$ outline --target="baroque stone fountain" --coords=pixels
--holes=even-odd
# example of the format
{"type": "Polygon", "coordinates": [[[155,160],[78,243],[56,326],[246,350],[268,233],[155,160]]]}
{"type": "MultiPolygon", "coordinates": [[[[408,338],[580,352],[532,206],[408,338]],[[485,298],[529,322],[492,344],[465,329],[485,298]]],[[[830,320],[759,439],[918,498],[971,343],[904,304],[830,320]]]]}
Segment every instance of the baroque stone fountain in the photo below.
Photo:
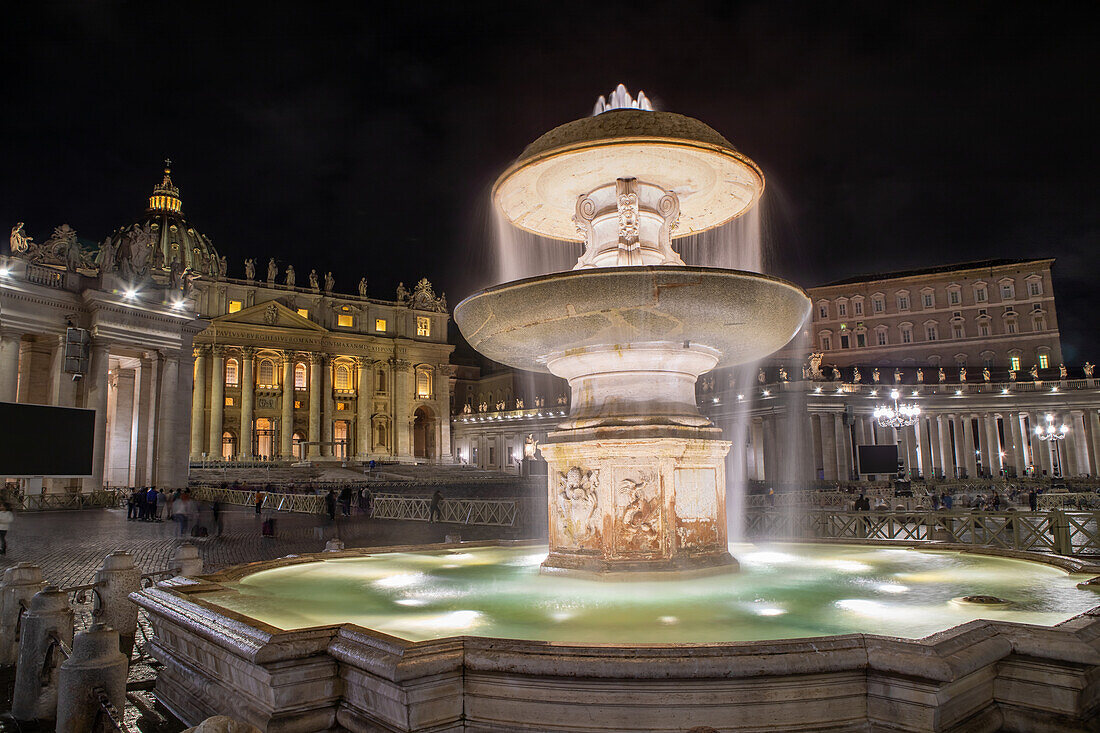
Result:
{"type": "Polygon", "coordinates": [[[455,320],[471,345],[490,359],[519,369],[550,373],[568,380],[572,393],[570,413],[540,448],[549,465],[549,553],[541,572],[611,578],[714,573],[738,568],[727,548],[724,459],[731,445],[696,406],[694,386],[699,376],[717,367],[756,361],[788,343],[811,310],[806,292],[791,283],[756,273],[686,265],[674,248],[675,239],[719,227],[753,208],[765,189],[759,168],[712,128],[690,117],[654,110],[642,92],[633,100],[621,84],[608,101],[601,97],[592,116],[557,127],[531,143],[495,183],[492,202],[515,227],[549,238],[584,242],[584,250],[573,270],[501,284],[470,296],[455,308],[455,320]]]}

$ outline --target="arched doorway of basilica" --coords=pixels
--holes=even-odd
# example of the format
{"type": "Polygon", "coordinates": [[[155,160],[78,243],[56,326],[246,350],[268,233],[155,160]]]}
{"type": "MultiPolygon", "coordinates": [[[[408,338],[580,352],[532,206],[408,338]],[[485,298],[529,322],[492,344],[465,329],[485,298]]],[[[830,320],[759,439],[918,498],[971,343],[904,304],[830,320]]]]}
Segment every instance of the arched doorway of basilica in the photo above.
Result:
{"type": "Polygon", "coordinates": [[[256,456],[267,459],[273,457],[276,440],[276,434],[274,420],[267,418],[257,418],[255,422],[255,436],[256,456]]]}
{"type": "Polygon", "coordinates": [[[231,460],[237,455],[237,443],[235,435],[230,431],[224,431],[222,437],[222,457],[226,460],[231,460]]]}
{"type": "Polygon", "coordinates": [[[350,421],[340,420],[334,423],[333,440],[334,440],[333,453],[334,457],[347,458],[347,450],[350,433],[350,421]]]}
{"type": "Polygon", "coordinates": [[[435,421],[434,415],[428,408],[421,406],[414,412],[413,433],[413,452],[415,457],[429,459],[434,457],[435,447],[434,425],[435,421]]]}

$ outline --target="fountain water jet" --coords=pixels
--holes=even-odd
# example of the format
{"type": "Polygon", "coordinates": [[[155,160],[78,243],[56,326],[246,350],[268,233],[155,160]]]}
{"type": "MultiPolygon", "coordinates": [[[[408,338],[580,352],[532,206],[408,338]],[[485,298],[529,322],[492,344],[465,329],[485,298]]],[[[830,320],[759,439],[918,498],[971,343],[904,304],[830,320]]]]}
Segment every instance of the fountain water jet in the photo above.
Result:
{"type": "Polygon", "coordinates": [[[584,242],[584,251],[571,271],[509,282],[471,295],[456,308],[454,318],[471,346],[493,360],[524,370],[550,372],[570,382],[572,411],[540,449],[549,464],[550,552],[542,571],[608,578],[698,574],[737,568],[727,548],[725,457],[731,445],[696,406],[694,385],[700,375],[718,367],[755,361],[783,346],[797,332],[811,307],[805,292],[790,283],[747,271],[686,266],[672,245],[674,239],[711,231],[751,210],[763,193],[764,179],[757,166],[711,128],[694,119],[652,109],[619,87],[592,117],[561,125],[538,139],[496,180],[492,203],[515,228],[550,239],[584,242]]]}

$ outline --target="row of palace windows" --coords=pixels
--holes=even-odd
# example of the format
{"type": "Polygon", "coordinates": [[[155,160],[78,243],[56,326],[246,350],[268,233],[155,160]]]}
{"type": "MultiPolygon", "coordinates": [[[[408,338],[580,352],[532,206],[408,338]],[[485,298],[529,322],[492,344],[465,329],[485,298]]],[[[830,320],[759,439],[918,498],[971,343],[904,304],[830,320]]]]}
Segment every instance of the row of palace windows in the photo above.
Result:
{"type": "MultiPolygon", "coordinates": [[[[849,332],[843,327],[837,341],[837,348],[843,349],[856,348],[868,347],[868,334],[864,331],[849,332]]],[[[940,341],[939,323],[929,323],[924,325],[924,341],[940,341]]],[[[874,331],[874,346],[889,346],[889,331],[887,327],[881,326],[874,331]]],[[[899,330],[901,344],[914,343],[914,326],[900,326],[899,330]]],[[[951,323],[950,339],[963,339],[968,337],[964,323],[951,323]]],[[[979,338],[992,336],[992,324],[988,321],[979,321],[977,325],[975,336],[979,338]]],[[[828,351],[834,348],[833,334],[823,332],[820,336],[820,346],[823,351],[828,351]]],[[[1045,315],[1033,315],[1032,324],[1034,332],[1042,331],[1047,329],[1045,315]]],[[[1005,320],[1005,334],[1010,335],[1018,333],[1017,319],[1010,318],[1005,320]]]]}
{"type": "MultiPolygon", "coordinates": [[[[856,296],[850,299],[842,298],[837,300],[836,307],[838,317],[847,317],[851,305],[851,315],[858,316],[865,314],[864,300],[862,296],[856,296]]],[[[1027,281],[1028,297],[1037,297],[1043,294],[1042,280],[1037,276],[1027,281]]],[[[894,296],[898,311],[909,311],[911,307],[909,291],[901,291],[894,296]]],[[[871,313],[880,315],[886,311],[886,299],[884,295],[873,295],[871,299],[871,313]]],[[[936,308],[936,296],[934,291],[930,289],[920,292],[921,304],[924,309],[936,308]]],[[[952,286],[947,291],[947,304],[953,305],[962,305],[962,289],[958,286],[952,286]]],[[[985,284],[974,286],[974,303],[989,303],[989,291],[985,284]]],[[[1009,281],[1000,283],[1001,300],[1015,300],[1015,284],[1009,281]]],[[[826,301],[818,302],[817,313],[819,319],[828,319],[830,315],[830,303],[826,301]]]]}
{"type": "MultiPolygon", "coordinates": [[[[416,331],[418,337],[431,337],[431,318],[424,316],[416,316],[416,331]]],[[[337,317],[337,326],[341,328],[355,328],[355,318],[352,314],[340,313],[337,317]]],[[[388,321],[383,318],[376,318],[374,324],[374,332],[385,333],[388,328],[388,321]]],[[[239,300],[230,300],[226,311],[231,314],[241,311],[243,307],[243,302],[239,300]]],[[[308,308],[297,308],[297,314],[307,319],[310,317],[308,308]]]]}
{"type": "MultiPolygon", "coordinates": [[[[256,386],[263,388],[277,388],[275,360],[269,359],[261,359],[258,364],[256,374],[256,386]]],[[[429,399],[432,395],[432,368],[427,366],[418,366],[415,371],[415,393],[417,397],[429,399]]],[[[335,367],[333,374],[333,387],[337,390],[352,390],[353,386],[351,366],[340,364],[335,367]]],[[[225,385],[234,387],[240,386],[240,366],[237,358],[228,358],[225,363],[225,385]]],[[[294,388],[300,390],[308,389],[308,372],[306,364],[300,362],[295,365],[293,372],[294,388]]],[[[386,392],[387,379],[385,370],[380,369],[375,371],[375,389],[379,392],[386,392]]]]}
{"type": "MultiPolygon", "coordinates": [[[[274,420],[259,417],[255,422],[255,428],[253,444],[255,455],[266,458],[274,458],[278,452],[276,442],[277,433],[274,420]]],[[[333,422],[333,455],[337,457],[347,457],[350,442],[351,426],[349,421],[338,420],[333,422]]],[[[238,437],[233,431],[225,430],[222,436],[222,457],[226,460],[233,460],[238,454],[238,437]]],[[[304,460],[306,456],[305,443],[307,439],[305,434],[296,430],[292,436],[292,456],[299,460],[304,460]]],[[[385,423],[374,423],[374,450],[387,448],[388,433],[385,423]]]]}

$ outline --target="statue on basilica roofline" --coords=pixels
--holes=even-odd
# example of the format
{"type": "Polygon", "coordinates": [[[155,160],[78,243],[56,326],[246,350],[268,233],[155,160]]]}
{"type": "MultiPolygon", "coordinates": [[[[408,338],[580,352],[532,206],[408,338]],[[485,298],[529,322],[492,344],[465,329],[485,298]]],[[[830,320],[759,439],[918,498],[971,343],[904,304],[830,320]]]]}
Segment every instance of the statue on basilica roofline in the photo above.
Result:
{"type": "Polygon", "coordinates": [[[255,262],[253,258],[247,258],[245,261],[245,278],[250,281],[254,281],[256,272],[255,267],[255,262]]]}
{"type": "Polygon", "coordinates": [[[1083,368],[1085,377],[1089,379],[1093,378],[1094,369],[1094,365],[1087,361],[1085,361],[1083,368]]]}
{"type": "Polygon", "coordinates": [[[991,381],[991,373],[989,368],[985,367],[982,372],[983,380],[987,383],[991,381]]]}
{"type": "Polygon", "coordinates": [[[1018,374],[1018,370],[1010,370],[1009,373],[1009,378],[1010,382],[1016,382],[1018,374]]]}
{"type": "Polygon", "coordinates": [[[216,262],[217,272],[218,279],[225,279],[227,272],[227,257],[224,255],[218,257],[216,262]]]}
{"type": "Polygon", "coordinates": [[[98,253],[96,257],[96,263],[99,269],[100,275],[112,273],[117,269],[117,250],[112,237],[108,237],[101,245],[98,253]]]}
{"type": "Polygon", "coordinates": [[[325,292],[331,294],[333,291],[335,283],[334,278],[331,271],[328,271],[325,276],[325,292]]]}
{"type": "Polygon", "coordinates": [[[15,255],[19,255],[27,253],[33,243],[33,238],[25,235],[23,222],[19,222],[11,229],[10,241],[11,253],[15,255]]]}
{"type": "Polygon", "coordinates": [[[861,383],[862,376],[858,366],[855,366],[853,372],[853,377],[852,379],[853,383],[857,384],[861,383]]]}
{"type": "Polygon", "coordinates": [[[358,285],[358,292],[360,297],[367,297],[367,277],[362,277],[358,285]]]}
{"type": "Polygon", "coordinates": [[[780,382],[789,382],[788,376],[788,372],[784,366],[779,366],[779,378],[780,382]]]}
{"type": "Polygon", "coordinates": [[[1033,381],[1039,381],[1039,377],[1038,366],[1033,364],[1029,369],[1029,373],[1033,381]]]}
{"type": "Polygon", "coordinates": [[[77,238],[75,230],[65,223],[54,229],[53,235],[43,244],[48,254],[52,254],[55,264],[63,264],[68,271],[73,272],[85,265],[85,254],[77,238]]]}
{"type": "Polygon", "coordinates": [[[959,378],[960,382],[967,382],[967,370],[965,366],[961,366],[959,370],[959,378]]]}
{"type": "Polygon", "coordinates": [[[183,281],[184,267],[182,263],[178,258],[174,258],[171,263],[169,268],[170,274],[170,281],[172,289],[181,290],[183,287],[183,281]]]}
{"type": "Polygon", "coordinates": [[[894,375],[894,381],[896,385],[902,381],[902,373],[900,368],[895,368],[894,375]]]}
{"type": "Polygon", "coordinates": [[[182,289],[184,297],[190,297],[194,292],[195,288],[194,283],[200,274],[189,267],[183,274],[183,282],[182,289]]]}
{"type": "Polygon", "coordinates": [[[404,286],[403,282],[399,282],[396,292],[396,302],[400,304],[406,304],[409,299],[409,292],[404,286]]]}
{"type": "Polygon", "coordinates": [[[880,382],[881,378],[880,370],[877,367],[873,369],[872,375],[872,379],[875,384],[877,384],[880,382]]]}
{"type": "Polygon", "coordinates": [[[309,278],[310,288],[315,292],[319,292],[319,284],[318,275],[316,269],[312,269],[309,278]]]}
{"type": "Polygon", "coordinates": [[[758,375],[757,379],[759,384],[763,385],[766,384],[766,377],[765,373],[763,369],[758,369],[758,375]]]}
{"type": "Polygon", "coordinates": [[[916,371],[916,378],[918,383],[923,383],[924,377],[923,369],[919,368],[916,371]]]}
{"type": "Polygon", "coordinates": [[[125,234],[117,256],[120,274],[126,279],[139,282],[144,280],[148,277],[149,267],[149,257],[155,239],[150,222],[143,226],[135,224],[125,234]]]}
{"type": "Polygon", "coordinates": [[[279,269],[273,256],[269,261],[267,268],[267,281],[269,285],[273,285],[277,277],[279,269]]]}
{"type": "Polygon", "coordinates": [[[841,377],[841,373],[837,367],[833,366],[831,369],[831,376],[833,381],[840,381],[841,377]]]}
{"type": "Polygon", "coordinates": [[[1059,363],[1059,376],[1061,380],[1065,380],[1068,376],[1068,372],[1067,368],[1064,363],[1059,363]]]}
{"type": "Polygon", "coordinates": [[[938,380],[942,385],[946,380],[946,375],[945,370],[941,367],[938,371],[938,380]]]}
{"type": "Polygon", "coordinates": [[[295,281],[296,277],[294,269],[292,265],[288,265],[286,270],[285,279],[285,285],[291,288],[295,286],[295,281]]]}

